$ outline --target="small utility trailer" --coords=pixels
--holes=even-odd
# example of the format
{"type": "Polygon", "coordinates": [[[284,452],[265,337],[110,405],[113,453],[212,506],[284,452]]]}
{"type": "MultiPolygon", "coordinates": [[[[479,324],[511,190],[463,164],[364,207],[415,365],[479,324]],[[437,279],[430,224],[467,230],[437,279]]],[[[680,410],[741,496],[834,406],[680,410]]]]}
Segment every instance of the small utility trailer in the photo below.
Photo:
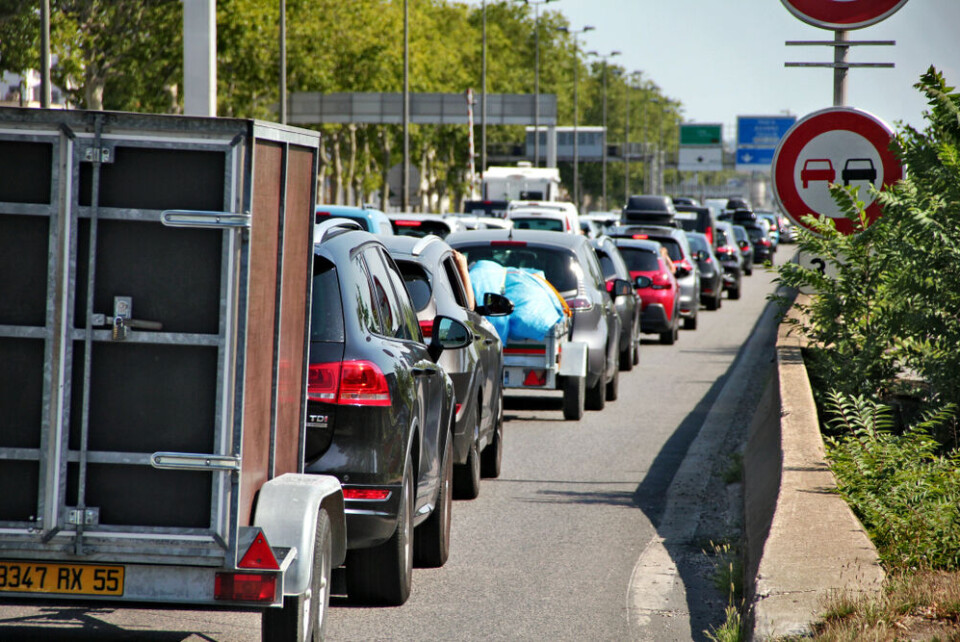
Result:
{"type": "Polygon", "coordinates": [[[345,540],[342,490],[335,477],[302,474],[314,211],[319,140],[315,132],[248,120],[0,107],[0,603],[39,601],[91,605],[165,604],[185,608],[256,610],[262,612],[264,640],[308,640],[322,637],[332,569],[344,560],[345,540]]]}

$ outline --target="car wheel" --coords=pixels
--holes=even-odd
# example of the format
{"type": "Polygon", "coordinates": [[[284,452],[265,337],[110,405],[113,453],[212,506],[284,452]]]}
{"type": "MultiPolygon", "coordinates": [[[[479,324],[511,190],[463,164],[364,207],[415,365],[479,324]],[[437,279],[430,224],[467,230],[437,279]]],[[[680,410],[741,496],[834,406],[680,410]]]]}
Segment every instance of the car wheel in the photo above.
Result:
{"type": "Polygon", "coordinates": [[[728,295],[731,300],[736,300],[740,298],[740,288],[739,286],[735,288],[732,288],[728,291],[730,295],[728,295]]]}
{"type": "Polygon", "coordinates": [[[669,331],[663,332],[659,334],[660,339],[660,343],[664,345],[673,345],[677,338],[677,331],[676,327],[672,327],[669,331]]]}
{"type": "Polygon", "coordinates": [[[751,267],[744,270],[744,274],[747,276],[751,276],[753,272],[753,270],[752,265],[751,267]]]}
{"type": "Polygon", "coordinates": [[[717,310],[721,309],[722,305],[722,290],[718,292],[718,293],[715,300],[715,308],[713,309],[717,310]]]}
{"type": "Polygon", "coordinates": [[[481,454],[481,476],[489,478],[496,478],[500,476],[503,448],[504,404],[502,390],[499,396],[498,414],[495,423],[493,438],[492,442],[485,447],[481,454]]]}
{"type": "Polygon", "coordinates": [[[618,397],[619,373],[621,369],[618,363],[618,367],[614,369],[614,375],[610,382],[607,383],[605,393],[606,401],[615,401],[618,397]]]}
{"type": "Polygon", "coordinates": [[[563,383],[563,412],[565,420],[580,420],[584,414],[585,402],[585,377],[575,377],[569,376],[564,378],[563,383]]]}
{"type": "Polygon", "coordinates": [[[639,356],[640,358],[639,352],[640,348],[639,345],[640,341],[638,336],[634,342],[632,357],[632,361],[633,365],[639,365],[639,356]]]}
{"type": "Polygon", "coordinates": [[[388,541],[375,547],[348,551],[346,563],[346,580],[348,597],[360,603],[398,606],[404,604],[409,597],[412,583],[414,487],[412,459],[407,455],[401,490],[401,500],[398,512],[396,530],[388,541]]]}
{"type": "Polygon", "coordinates": [[[698,321],[698,315],[696,312],[693,317],[689,317],[684,319],[684,330],[693,330],[697,329],[698,321]]]}
{"type": "Polygon", "coordinates": [[[454,498],[459,499],[474,499],[479,495],[481,474],[480,465],[480,457],[475,436],[479,434],[480,412],[481,407],[478,400],[475,426],[472,432],[473,436],[466,463],[454,467],[454,498]]]}
{"type": "Polygon", "coordinates": [[[634,356],[635,343],[633,339],[631,339],[631,343],[629,347],[620,353],[619,358],[619,370],[626,371],[631,371],[634,364],[633,360],[634,356]]]}
{"type": "Polygon", "coordinates": [[[428,519],[414,530],[414,561],[417,566],[428,568],[438,568],[443,566],[449,557],[451,516],[452,512],[452,490],[453,464],[452,433],[447,435],[442,464],[442,472],[438,497],[436,506],[428,519]]]}
{"type": "Polygon", "coordinates": [[[601,372],[595,385],[586,391],[585,404],[585,408],[589,410],[602,410],[605,406],[606,396],[606,387],[603,378],[603,373],[601,372]]]}
{"type": "Polygon", "coordinates": [[[282,609],[264,609],[261,620],[262,640],[267,641],[276,640],[306,642],[324,639],[327,612],[329,607],[330,590],[332,575],[332,540],[330,520],[326,511],[321,509],[318,514],[314,541],[313,562],[309,587],[303,594],[295,596],[284,596],[282,609]]]}

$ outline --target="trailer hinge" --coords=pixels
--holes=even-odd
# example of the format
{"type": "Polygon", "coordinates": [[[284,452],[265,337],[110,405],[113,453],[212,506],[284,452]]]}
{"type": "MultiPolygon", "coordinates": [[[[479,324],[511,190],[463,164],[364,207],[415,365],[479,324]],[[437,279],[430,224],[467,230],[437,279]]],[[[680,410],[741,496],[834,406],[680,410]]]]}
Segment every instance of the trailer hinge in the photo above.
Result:
{"type": "Polygon", "coordinates": [[[65,520],[67,524],[90,526],[99,524],[99,508],[87,508],[81,509],[68,507],[66,511],[66,516],[65,520]]]}
{"type": "Polygon", "coordinates": [[[112,163],[113,161],[112,150],[108,147],[88,147],[84,149],[82,161],[87,162],[112,163]]]}

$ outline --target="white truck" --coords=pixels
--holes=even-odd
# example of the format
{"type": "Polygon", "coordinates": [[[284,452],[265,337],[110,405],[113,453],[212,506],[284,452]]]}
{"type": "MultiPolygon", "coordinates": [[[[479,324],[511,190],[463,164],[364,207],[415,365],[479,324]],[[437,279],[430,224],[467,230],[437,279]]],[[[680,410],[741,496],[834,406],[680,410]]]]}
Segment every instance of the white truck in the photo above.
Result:
{"type": "Polygon", "coordinates": [[[558,168],[536,168],[522,163],[515,167],[501,166],[488,167],[482,177],[482,199],[493,201],[511,201],[515,200],[534,201],[560,201],[560,177],[558,168]]]}
{"type": "Polygon", "coordinates": [[[333,570],[345,557],[345,527],[342,490],[334,477],[303,474],[314,206],[319,141],[317,133],[249,120],[52,110],[0,108],[0,489],[0,603],[54,603],[116,606],[154,604],[187,608],[260,610],[263,640],[321,640],[333,570]]]}

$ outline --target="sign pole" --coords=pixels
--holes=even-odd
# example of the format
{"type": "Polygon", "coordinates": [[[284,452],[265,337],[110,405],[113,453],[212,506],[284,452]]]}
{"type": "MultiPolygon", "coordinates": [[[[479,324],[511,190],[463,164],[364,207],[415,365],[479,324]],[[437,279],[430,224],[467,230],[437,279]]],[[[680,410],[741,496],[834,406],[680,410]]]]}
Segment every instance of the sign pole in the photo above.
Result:
{"type": "Polygon", "coordinates": [[[834,85],[833,106],[838,107],[846,106],[847,90],[847,77],[848,69],[847,58],[849,47],[846,43],[848,34],[846,30],[836,30],[834,41],[834,85]]]}

